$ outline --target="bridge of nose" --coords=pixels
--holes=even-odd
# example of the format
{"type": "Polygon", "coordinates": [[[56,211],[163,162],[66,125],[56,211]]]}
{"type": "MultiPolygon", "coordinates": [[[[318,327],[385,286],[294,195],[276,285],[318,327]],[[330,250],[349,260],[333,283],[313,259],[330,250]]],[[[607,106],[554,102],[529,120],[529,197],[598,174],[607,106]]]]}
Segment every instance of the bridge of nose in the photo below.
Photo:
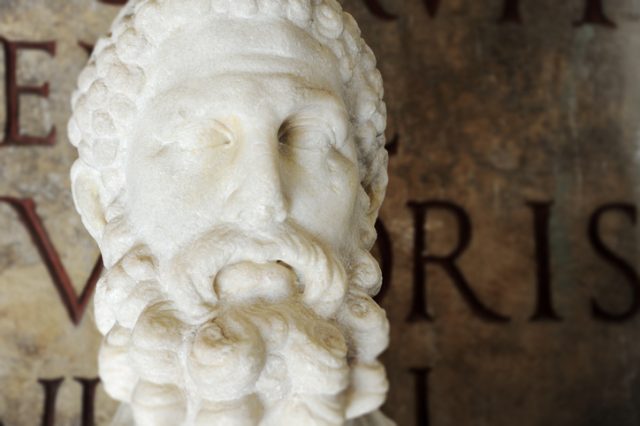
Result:
{"type": "Polygon", "coordinates": [[[280,222],[286,217],[286,196],[281,178],[282,172],[282,165],[279,146],[278,135],[279,126],[271,125],[254,126],[248,127],[242,136],[236,161],[237,178],[240,183],[232,196],[242,206],[239,216],[244,220],[274,220],[280,222]]]}

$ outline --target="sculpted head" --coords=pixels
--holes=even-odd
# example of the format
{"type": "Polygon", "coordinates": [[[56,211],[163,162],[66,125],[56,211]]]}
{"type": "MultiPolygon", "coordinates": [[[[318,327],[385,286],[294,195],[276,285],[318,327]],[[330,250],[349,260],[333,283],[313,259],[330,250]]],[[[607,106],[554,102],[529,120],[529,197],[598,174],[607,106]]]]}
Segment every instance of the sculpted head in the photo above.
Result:
{"type": "Polygon", "coordinates": [[[374,225],[387,183],[383,130],[386,120],[381,77],[352,17],[333,0],[131,0],[117,19],[108,38],[99,41],[74,93],[69,135],[81,155],[71,171],[74,200],[86,227],[100,246],[108,270],[97,287],[96,322],[105,337],[99,366],[108,393],[131,406],[137,424],[302,424],[312,418],[320,424],[336,425],[378,409],[387,390],[384,370],[375,359],[387,345],[388,327],[384,313],[370,298],[380,287],[380,271],[369,251],[375,239],[374,225]]]}

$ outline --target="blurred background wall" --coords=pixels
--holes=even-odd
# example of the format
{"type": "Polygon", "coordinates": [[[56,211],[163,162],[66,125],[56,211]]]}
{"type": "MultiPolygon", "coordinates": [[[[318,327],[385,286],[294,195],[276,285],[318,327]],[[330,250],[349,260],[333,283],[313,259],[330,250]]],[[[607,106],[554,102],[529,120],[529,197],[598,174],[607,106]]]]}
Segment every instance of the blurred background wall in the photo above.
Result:
{"type": "MultiPolygon", "coordinates": [[[[638,275],[638,140],[640,128],[640,0],[344,0],[344,8],[356,17],[383,73],[389,116],[390,185],[378,228],[380,238],[374,251],[383,264],[386,282],[378,301],[387,309],[392,326],[391,347],[384,356],[392,388],[385,410],[401,426],[630,426],[640,424],[640,322],[640,279],[638,275]]],[[[70,95],[89,48],[105,32],[120,6],[92,0],[1,0],[0,9],[1,62],[0,115],[5,131],[0,153],[0,421],[6,426],[107,424],[115,407],[96,380],[96,359],[99,336],[94,327],[91,297],[99,253],[72,207],[67,170],[77,155],[65,137],[70,95]]]]}

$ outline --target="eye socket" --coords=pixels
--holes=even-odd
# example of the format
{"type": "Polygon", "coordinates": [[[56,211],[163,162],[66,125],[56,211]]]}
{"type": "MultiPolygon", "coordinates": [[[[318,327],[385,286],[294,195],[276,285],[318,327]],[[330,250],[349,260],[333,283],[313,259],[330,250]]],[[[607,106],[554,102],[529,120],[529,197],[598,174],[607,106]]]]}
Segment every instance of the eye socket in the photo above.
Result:
{"type": "Polygon", "coordinates": [[[212,125],[207,127],[201,131],[198,139],[200,144],[204,147],[221,147],[230,146],[234,140],[233,134],[227,126],[220,122],[215,120],[212,125]]]}
{"type": "Polygon", "coordinates": [[[216,120],[205,123],[193,122],[186,122],[181,125],[175,126],[156,137],[162,149],[170,147],[182,149],[184,151],[196,151],[205,149],[220,148],[231,146],[235,140],[234,135],[228,127],[219,121],[216,120]]]}
{"type": "Polygon", "coordinates": [[[295,118],[285,120],[278,131],[278,138],[281,149],[291,149],[311,151],[325,151],[335,144],[331,130],[326,125],[311,118],[295,118]]]}

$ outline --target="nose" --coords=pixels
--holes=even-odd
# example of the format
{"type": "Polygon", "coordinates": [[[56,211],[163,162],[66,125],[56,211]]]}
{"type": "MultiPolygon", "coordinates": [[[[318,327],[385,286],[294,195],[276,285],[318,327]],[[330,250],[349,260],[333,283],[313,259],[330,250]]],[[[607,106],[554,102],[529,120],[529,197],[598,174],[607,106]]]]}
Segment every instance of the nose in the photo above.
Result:
{"type": "Polygon", "coordinates": [[[287,213],[287,204],[281,178],[281,165],[277,132],[268,132],[264,131],[257,134],[250,135],[244,142],[236,158],[239,184],[230,201],[238,213],[238,218],[244,223],[256,225],[275,222],[280,223],[286,219],[287,213]]]}

